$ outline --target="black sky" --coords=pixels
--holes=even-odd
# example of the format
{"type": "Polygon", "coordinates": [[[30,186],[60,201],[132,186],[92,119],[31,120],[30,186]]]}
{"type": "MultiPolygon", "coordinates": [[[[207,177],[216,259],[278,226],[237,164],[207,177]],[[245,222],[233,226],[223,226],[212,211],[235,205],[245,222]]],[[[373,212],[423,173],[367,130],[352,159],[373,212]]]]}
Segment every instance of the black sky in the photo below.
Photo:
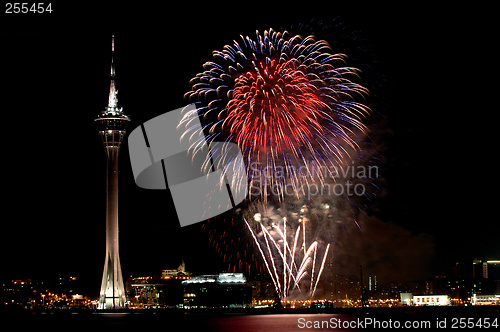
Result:
{"type": "MultiPolygon", "coordinates": [[[[423,235],[433,239],[434,252],[429,273],[443,272],[456,261],[468,262],[474,258],[500,259],[500,226],[496,216],[498,179],[495,114],[498,109],[497,27],[490,8],[416,6],[384,7],[354,3],[348,5],[331,1],[313,6],[287,8],[249,4],[241,7],[169,8],[165,6],[155,8],[93,8],[53,4],[53,15],[1,15],[0,46],[1,79],[0,107],[2,111],[4,192],[0,250],[1,254],[0,278],[42,277],[46,275],[73,274],[84,275],[98,286],[104,261],[105,185],[104,151],[93,120],[106,107],[109,88],[110,36],[115,33],[117,81],[119,102],[131,119],[129,131],[155,116],[185,105],[182,97],[189,87],[188,82],[211,57],[211,51],[220,48],[241,34],[253,34],[255,29],[278,28],[317,18],[327,21],[339,16],[368,40],[378,57],[379,70],[386,79],[387,104],[383,108],[381,152],[384,184],[373,213],[379,221],[396,225],[417,237],[423,235]]],[[[120,154],[120,238],[123,275],[156,273],[163,268],[174,268],[185,258],[189,270],[199,273],[217,272],[224,266],[198,225],[182,229],[178,225],[168,192],[142,190],[134,185],[126,143],[120,154]]]]}

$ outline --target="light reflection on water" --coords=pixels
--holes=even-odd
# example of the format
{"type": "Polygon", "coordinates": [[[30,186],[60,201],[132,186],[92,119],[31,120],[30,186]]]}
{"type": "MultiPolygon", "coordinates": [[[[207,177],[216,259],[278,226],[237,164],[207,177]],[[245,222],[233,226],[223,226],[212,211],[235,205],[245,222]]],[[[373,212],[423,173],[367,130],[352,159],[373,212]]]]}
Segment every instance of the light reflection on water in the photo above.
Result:
{"type": "Polygon", "coordinates": [[[314,324],[315,321],[319,321],[322,326],[319,330],[336,330],[331,328],[330,319],[334,318],[337,320],[347,320],[356,319],[355,316],[340,314],[268,314],[252,315],[226,314],[212,315],[208,314],[150,315],[133,314],[133,315],[107,314],[99,317],[96,321],[100,327],[121,330],[143,330],[145,326],[164,326],[167,330],[171,326],[176,326],[182,329],[191,331],[244,332],[263,331],[282,332],[311,330],[311,328],[306,328],[305,323],[314,324]]]}
{"type": "MultiPolygon", "coordinates": [[[[325,321],[329,322],[331,318],[346,320],[356,320],[356,315],[336,314],[309,314],[305,313],[295,314],[248,314],[224,313],[220,314],[200,313],[161,313],[155,314],[149,313],[145,314],[128,312],[124,313],[77,313],[73,314],[61,312],[49,313],[18,314],[1,317],[4,324],[15,326],[20,330],[42,330],[46,328],[52,331],[121,331],[166,331],[177,330],[181,331],[226,332],[248,332],[259,331],[281,332],[313,330],[318,331],[336,330],[329,328],[300,328],[299,319],[303,322],[325,321]]],[[[345,331],[354,331],[347,329],[341,329],[345,331]]],[[[324,326],[328,327],[328,323],[326,322],[324,326]]]]}
{"type": "MultiPolygon", "coordinates": [[[[250,315],[215,317],[207,319],[205,327],[211,331],[231,332],[236,331],[240,332],[260,331],[283,332],[293,331],[316,330],[335,330],[330,323],[331,317],[337,320],[347,320],[356,319],[352,316],[335,314],[272,314],[268,315],[250,315]],[[316,329],[306,328],[305,323],[314,324],[315,320],[320,322],[317,324],[322,324],[322,328],[316,329]]],[[[312,327],[314,325],[308,325],[312,327]]]]}

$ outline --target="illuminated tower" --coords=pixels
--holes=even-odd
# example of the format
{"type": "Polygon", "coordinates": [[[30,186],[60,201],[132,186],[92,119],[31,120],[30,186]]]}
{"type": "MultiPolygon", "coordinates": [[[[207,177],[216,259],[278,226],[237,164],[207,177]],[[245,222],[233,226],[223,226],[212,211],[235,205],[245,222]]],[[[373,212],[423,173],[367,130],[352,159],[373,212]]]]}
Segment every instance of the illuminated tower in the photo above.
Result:
{"type": "Polygon", "coordinates": [[[123,108],[118,108],[117,92],[115,85],[115,70],[113,61],[114,47],[114,36],[112,36],[111,80],[108,105],[95,121],[97,122],[105,150],[107,167],[106,204],[106,254],[98,308],[101,309],[119,309],[124,307],[125,301],[125,293],[119,257],[118,232],[118,157],[121,142],[125,133],[125,129],[127,122],[131,120],[123,113],[123,108]]]}

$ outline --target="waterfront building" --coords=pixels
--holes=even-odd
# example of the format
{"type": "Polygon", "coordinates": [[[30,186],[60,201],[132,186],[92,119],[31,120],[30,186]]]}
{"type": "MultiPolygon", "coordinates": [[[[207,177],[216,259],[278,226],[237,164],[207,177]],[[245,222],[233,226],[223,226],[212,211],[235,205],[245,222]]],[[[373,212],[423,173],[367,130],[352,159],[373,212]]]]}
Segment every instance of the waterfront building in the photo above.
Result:
{"type": "Polygon", "coordinates": [[[184,289],[184,307],[189,308],[216,308],[239,307],[243,307],[251,304],[252,300],[252,287],[247,285],[247,281],[242,273],[220,273],[217,275],[201,275],[182,282],[184,289]]]}

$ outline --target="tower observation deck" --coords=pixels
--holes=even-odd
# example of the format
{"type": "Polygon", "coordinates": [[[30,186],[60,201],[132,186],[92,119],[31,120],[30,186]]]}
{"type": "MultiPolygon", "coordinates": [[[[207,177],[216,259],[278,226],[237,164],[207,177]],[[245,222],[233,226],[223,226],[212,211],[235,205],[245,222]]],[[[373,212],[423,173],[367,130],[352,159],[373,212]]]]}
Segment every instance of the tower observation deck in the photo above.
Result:
{"type": "Polygon", "coordinates": [[[111,80],[108,105],[102,113],[95,120],[98,126],[99,133],[102,139],[106,155],[106,170],[107,174],[106,197],[106,252],[104,268],[99,298],[98,309],[120,309],[124,307],[126,301],[125,296],[125,292],[119,257],[118,232],[118,157],[121,143],[125,133],[126,124],[131,120],[123,112],[123,108],[118,108],[117,90],[115,84],[115,69],[113,60],[114,48],[114,36],[112,36],[111,80]]]}

